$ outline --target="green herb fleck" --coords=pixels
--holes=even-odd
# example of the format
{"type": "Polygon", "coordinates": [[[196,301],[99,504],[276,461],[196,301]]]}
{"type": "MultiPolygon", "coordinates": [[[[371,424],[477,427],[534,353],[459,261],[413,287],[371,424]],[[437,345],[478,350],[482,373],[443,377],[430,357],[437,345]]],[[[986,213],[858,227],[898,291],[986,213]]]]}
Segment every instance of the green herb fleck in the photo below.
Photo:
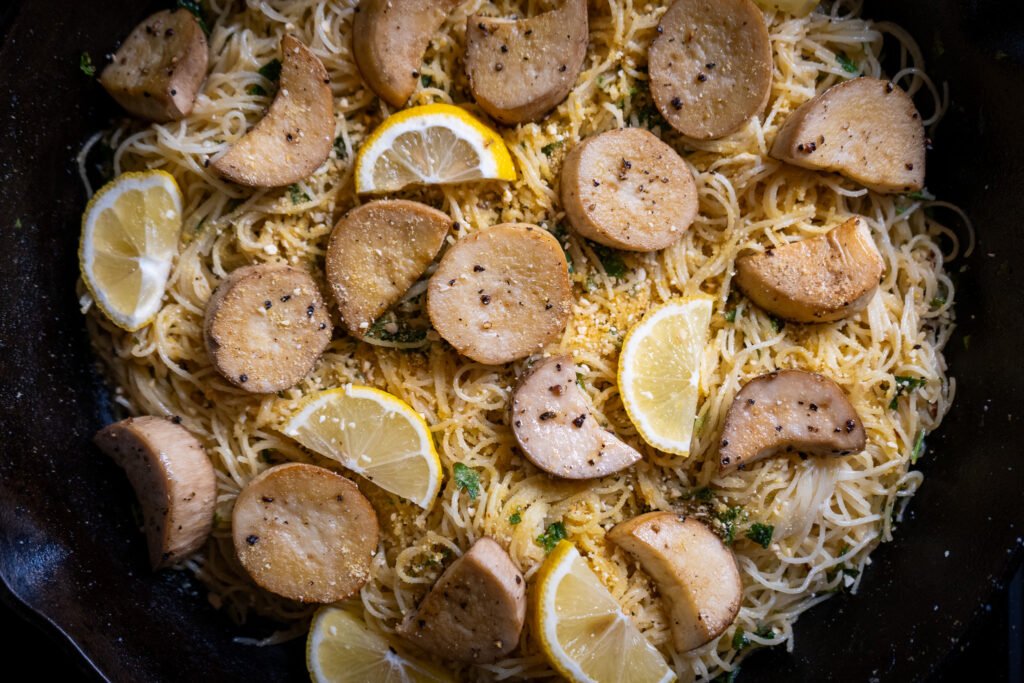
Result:
{"type": "Polygon", "coordinates": [[[922,387],[926,385],[927,379],[911,376],[894,376],[896,391],[889,405],[890,409],[895,410],[898,406],[898,399],[902,396],[922,387]]]}
{"type": "Polygon", "coordinates": [[[511,525],[519,525],[522,521],[521,508],[517,508],[513,513],[508,519],[508,520],[511,525]]]}
{"type": "Polygon", "coordinates": [[[454,479],[458,488],[467,492],[472,500],[476,500],[479,494],[479,474],[471,468],[461,463],[455,463],[454,468],[454,479]]]}
{"type": "Polygon", "coordinates": [[[258,71],[259,74],[270,81],[275,82],[279,81],[282,67],[282,64],[280,60],[276,58],[261,67],[258,71]]]}
{"type": "Polygon", "coordinates": [[[425,88],[432,87],[434,83],[432,76],[423,73],[420,77],[421,85],[425,88]]]}
{"type": "Polygon", "coordinates": [[[769,315],[769,319],[773,332],[777,333],[781,332],[784,328],[785,322],[779,318],[773,315],[769,315]]]}
{"type": "Polygon", "coordinates": [[[424,329],[420,329],[404,326],[394,313],[389,312],[376,319],[364,336],[388,342],[405,343],[415,343],[423,341],[426,337],[427,331],[424,329]],[[388,327],[393,324],[395,331],[389,331],[388,327]]]}
{"type": "Polygon", "coordinates": [[[740,651],[750,644],[746,634],[744,628],[740,625],[736,630],[732,639],[732,648],[738,651],[740,651]]]}
{"type": "Polygon", "coordinates": [[[348,153],[346,145],[342,135],[335,138],[333,146],[336,153],[339,159],[346,159],[348,153]]]}
{"type": "Polygon", "coordinates": [[[563,145],[563,141],[555,141],[543,146],[541,150],[544,155],[550,157],[554,151],[563,145]]]}
{"type": "Polygon", "coordinates": [[[210,30],[205,18],[205,14],[201,5],[201,3],[194,0],[177,0],[177,7],[186,9],[196,17],[197,21],[201,28],[207,36],[210,34],[210,30]]]}
{"type": "Polygon", "coordinates": [[[734,323],[737,317],[738,309],[736,308],[732,308],[727,311],[724,315],[726,321],[730,323],[734,323]]]}
{"type": "Polygon", "coordinates": [[[925,434],[925,430],[920,430],[915,440],[910,459],[911,464],[915,464],[924,452],[925,444],[924,440],[925,434]]]}
{"type": "Polygon", "coordinates": [[[80,56],[80,64],[79,62],[80,69],[84,74],[90,77],[94,77],[96,73],[96,68],[92,61],[91,55],[87,52],[82,52],[80,56]]]}
{"type": "Polygon", "coordinates": [[[597,255],[606,274],[610,277],[617,279],[622,279],[626,274],[628,269],[619,252],[603,245],[594,245],[594,250],[597,255]]]}
{"type": "Polygon", "coordinates": [[[563,523],[560,521],[549,524],[544,533],[540,535],[535,539],[536,543],[544,548],[546,552],[551,552],[558,544],[562,540],[566,539],[568,535],[563,523]]]}
{"type": "Polygon", "coordinates": [[[937,309],[941,307],[946,304],[946,298],[942,296],[936,296],[931,300],[930,305],[931,309],[937,309]]]}
{"type": "Polygon", "coordinates": [[[734,542],[738,525],[747,518],[747,512],[740,506],[733,506],[718,515],[718,519],[722,523],[723,531],[723,540],[730,545],[734,542]]]}
{"type": "Polygon", "coordinates": [[[965,350],[969,350],[970,349],[971,339],[971,335],[965,335],[962,339],[963,345],[965,350]]]}
{"type": "Polygon", "coordinates": [[[928,201],[933,200],[937,198],[926,189],[922,190],[913,192],[906,195],[909,199],[928,201]]]}
{"type": "Polygon", "coordinates": [[[576,371],[576,384],[581,390],[585,389],[584,381],[584,377],[582,373],[576,371]]]}
{"type": "Polygon", "coordinates": [[[14,228],[17,230],[22,228],[22,222],[20,218],[17,218],[14,224],[14,228]]]}
{"type": "Polygon", "coordinates": [[[750,529],[746,532],[746,537],[766,549],[768,548],[773,538],[774,526],[757,522],[753,524],[750,529]]]}
{"type": "Polygon", "coordinates": [[[836,54],[836,60],[843,70],[854,75],[859,72],[859,67],[844,53],[841,52],[836,54]]]}
{"type": "Polygon", "coordinates": [[[262,86],[258,84],[253,84],[247,88],[247,93],[251,95],[258,96],[267,96],[268,94],[266,90],[262,86]]]}
{"type": "Polygon", "coordinates": [[[305,201],[310,201],[310,197],[300,188],[298,184],[293,184],[288,187],[291,200],[293,204],[299,204],[305,201]]]}
{"type": "Polygon", "coordinates": [[[755,631],[755,635],[761,638],[767,639],[776,637],[773,630],[770,626],[761,624],[755,631]]]}

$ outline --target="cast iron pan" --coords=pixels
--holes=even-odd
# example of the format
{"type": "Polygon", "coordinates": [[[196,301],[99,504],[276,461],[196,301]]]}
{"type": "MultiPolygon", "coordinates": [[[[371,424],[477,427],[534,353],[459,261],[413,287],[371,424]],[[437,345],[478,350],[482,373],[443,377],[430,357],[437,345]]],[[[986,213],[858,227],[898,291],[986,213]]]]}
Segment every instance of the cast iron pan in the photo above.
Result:
{"type": "MultiPolygon", "coordinates": [[[[84,140],[118,114],[107,95],[77,68],[82,50],[99,59],[158,5],[127,0],[16,2],[0,12],[0,439],[0,595],[110,680],[306,680],[300,644],[260,649],[233,643],[240,632],[206,602],[205,591],[180,572],[149,573],[144,544],[130,513],[132,493],[122,473],[90,444],[90,435],[110,420],[110,397],[98,376],[74,293],[79,222],[85,199],[71,161],[84,140]]],[[[905,681],[923,678],[939,667],[1020,558],[1024,528],[1024,462],[1020,459],[1024,416],[1024,361],[1021,356],[1021,219],[1024,215],[1024,16],[1015,0],[891,0],[868,5],[867,16],[894,19],[912,31],[929,57],[931,72],[949,83],[954,107],[940,128],[929,156],[928,187],[965,208],[978,228],[979,244],[973,258],[957,263],[959,330],[946,352],[958,384],[955,408],[938,434],[931,436],[922,466],[928,476],[894,542],[878,549],[857,596],[838,596],[805,614],[798,623],[795,653],[779,649],[754,655],[743,668],[745,681],[905,681]]]]}

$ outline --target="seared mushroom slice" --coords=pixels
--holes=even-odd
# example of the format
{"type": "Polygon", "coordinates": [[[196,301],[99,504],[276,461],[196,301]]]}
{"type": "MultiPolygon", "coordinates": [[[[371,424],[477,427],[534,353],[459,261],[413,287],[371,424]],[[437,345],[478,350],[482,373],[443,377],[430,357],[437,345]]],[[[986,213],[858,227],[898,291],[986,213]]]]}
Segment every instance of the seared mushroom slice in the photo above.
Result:
{"type": "Polygon", "coordinates": [[[287,34],[282,40],[282,64],[279,89],[266,115],[222,156],[211,164],[216,171],[233,182],[250,187],[277,187],[292,184],[308,177],[327,160],[333,144],[334,132],[333,99],[326,70],[320,60],[302,42],[287,34]]]}
{"type": "Polygon", "coordinates": [[[432,38],[447,17],[463,0],[361,0],[354,16],[352,38],[355,61],[365,81],[376,94],[395,107],[403,107],[415,89],[424,54],[432,38]]]}
{"type": "Polygon", "coordinates": [[[659,33],[649,49],[649,71],[652,96],[659,111],[670,125],[685,136],[700,140],[716,139],[734,132],[764,109],[770,93],[773,65],[769,34],[762,12],[749,0],[676,0],[661,19],[659,33]]]}
{"type": "Polygon", "coordinates": [[[528,459],[538,467],[552,475],[570,479],[585,479],[605,476],[629,467],[642,458],[641,454],[599,425],[591,413],[582,392],[576,383],[576,367],[570,356],[560,355],[540,361],[521,379],[513,395],[511,406],[511,418],[515,437],[528,459]]]}
{"type": "Polygon", "coordinates": [[[97,446],[124,469],[134,489],[142,510],[151,564],[155,570],[175,564],[200,548],[205,542],[212,528],[216,495],[215,473],[206,452],[196,438],[181,425],[162,417],[145,416],[126,419],[103,428],[93,437],[97,446]]]}
{"type": "Polygon", "coordinates": [[[135,27],[100,75],[99,82],[116,101],[131,114],[150,121],[161,122],[183,119],[191,113],[197,93],[206,75],[208,52],[206,37],[196,18],[190,11],[179,9],[157,12],[135,27]]]}
{"type": "Polygon", "coordinates": [[[418,202],[403,200],[382,200],[368,203],[352,210],[338,222],[331,235],[326,257],[326,273],[344,322],[351,334],[364,336],[371,324],[403,295],[424,272],[439,252],[452,222],[448,215],[418,202]]]}
{"type": "Polygon", "coordinates": [[[308,374],[330,341],[332,334],[331,321],[316,284],[307,273],[285,265],[263,264],[236,269],[222,282],[208,302],[204,322],[205,343],[214,366],[227,379],[238,387],[254,393],[269,393],[289,388],[308,374]]]}
{"type": "Polygon", "coordinates": [[[692,517],[681,519],[672,512],[656,511],[644,514],[617,525],[608,534],[609,539],[633,555],[647,574],[651,576],[668,605],[673,646],[677,652],[686,652],[709,642],[726,630],[738,613],[742,598],[742,582],[735,556],[711,529],[692,517]]]}
{"type": "Polygon", "coordinates": [[[696,185],[689,167],[673,149],[647,130],[636,127],[609,131],[589,138],[572,150],[565,160],[561,173],[561,195],[567,215],[574,229],[583,236],[613,248],[637,251],[656,251],[676,243],[696,217],[698,208],[696,185]]]}
{"type": "Polygon", "coordinates": [[[849,316],[865,307],[877,289],[885,265],[865,221],[859,217],[853,217],[824,235],[768,249],[765,253],[741,257],[736,263],[736,284],[757,305],[781,318],[800,323],[832,322],[849,316]]]}
{"type": "Polygon", "coordinates": [[[514,124],[537,120],[565,99],[580,73],[585,58],[589,34],[586,0],[565,0],[560,7],[527,19],[506,19],[472,15],[467,20],[466,68],[472,92],[477,102],[490,116],[505,124],[514,124]]]}
{"type": "Polygon", "coordinates": [[[504,549],[492,539],[484,537],[477,540],[467,552],[448,567],[416,609],[399,626],[398,633],[427,651],[448,659],[469,663],[480,664],[493,662],[510,653],[518,644],[526,612],[525,580],[504,549]]]}
{"type": "Polygon", "coordinates": [[[819,374],[796,370],[783,370],[762,375],[747,383],[737,394],[727,414],[719,451],[721,472],[743,468],[761,459],[783,452],[797,452],[808,455],[846,455],[862,451],[866,444],[866,434],[862,421],[841,387],[833,381],[819,374]]]}
{"type": "Polygon", "coordinates": [[[506,363],[539,351],[563,331],[568,320],[571,298],[567,261],[558,240],[546,231],[530,224],[501,224],[472,234],[456,242],[443,256],[437,270],[429,281],[427,307],[430,320],[439,334],[461,353],[481,363],[490,364],[506,363]]]}
{"type": "Polygon", "coordinates": [[[833,86],[802,105],[787,118],[771,147],[770,156],[804,168],[836,172],[879,192],[888,193],[914,192],[923,188],[925,176],[925,136],[923,122],[909,95],[889,81],[862,77],[833,86]]]}
{"type": "Polygon", "coordinates": [[[327,469],[302,463],[288,463],[265,470],[245,486],[236,500],[232,516],[233,545],[241,565],[259,586],[278,595],[303,602],[330,603],[348,598],[359,590],[370,577],[370,565],[379,540],[379,528],[374,508],[351,481],[327,469]]]}

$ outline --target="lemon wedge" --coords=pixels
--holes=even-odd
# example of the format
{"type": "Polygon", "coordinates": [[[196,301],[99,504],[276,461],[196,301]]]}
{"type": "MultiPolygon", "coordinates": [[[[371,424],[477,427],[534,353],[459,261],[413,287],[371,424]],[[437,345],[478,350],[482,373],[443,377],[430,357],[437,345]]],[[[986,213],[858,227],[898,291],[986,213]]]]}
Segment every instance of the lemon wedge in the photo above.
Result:
{"type": "Polygon", "coordinates": [[[535,633],[539,636],[541,647],[553,666],[566,678],[575,682],[657,683],[675,680],[676,676],[668,666],[664,658],[646,639],[591,569],[572,543],[563,540],[552,551],[538,572],[533,594],[534,602],[535,633]]]}
{"type": "Polygon", "coordinates": [[[507,148],[499,135],[464,110],[453,105],[437,103],[405,109],[389,117],[373,132],[360,149],[355,163],[355,180],[357,193],[383,193],[396,191],[410,185],[452,184],[491,179],[511,181],[516,179],[515,168],[507,148]]]}
{"type": "Polygon", "coordinates": [[[182,222],[182,196],[175,180],[168,172],[154,171],[123,173],[101,188],[90,200],[83,215],[79,259],[83,279],[97,306],[117,325],[129,331],[135,331],[150,323],[159,311],[174,257],[177,251],[182,222]]]}
{"type": "Polygon", "coordinates": [[[297,411],[283,427],[283,432],[311,450],[332,459],[384,489],[413,502],[427,510],[436,497],[442,483],[442,466],[427,424],[415,410],[396,396],[368,386],[347,386],[318,392],[304,398],[297,411]]]}
{"type": "Polygon", "coordinates": [[[642,321],[629,332],[624,341],[618,365],[618,380],[621,398],[627,413],[645,441],[662,451],[685,456],[689,454],[698,399],[701,355],[706,344],[712,311],[712,301],[708,297],[670,301],[648,312],[642,321]]]}
{"type": "Polygon", "coordinates": [[[306,652],[307,667],[313,683],[363,683],[367,681],[378,681],[384,683],[440,683],[454,680],[447,673],[431,663],[417,660],[401,653],[399,644],[392,639],[370,629],[361,618],[347,610],[335,607],[322,607],[314,616],[308,636],[306,652]]]}

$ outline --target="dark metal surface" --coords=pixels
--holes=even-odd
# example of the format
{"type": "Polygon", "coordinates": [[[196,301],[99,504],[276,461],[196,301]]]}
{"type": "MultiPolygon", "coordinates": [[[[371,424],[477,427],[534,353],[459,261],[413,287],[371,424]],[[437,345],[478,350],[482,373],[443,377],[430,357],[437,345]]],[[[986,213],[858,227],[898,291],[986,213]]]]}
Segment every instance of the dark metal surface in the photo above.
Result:
{"type": "MultiPolygon", "coordinates": [[[[79,219],[85,201],[71,161],[83,141],[116,113],[101,90],[78,70],[79,54],[87,49],[98,61],[147,11],[131,0],[18,2],[0,9],[0,279],[0,564],[0,597],[56,635],[111,680],[306,680],[300,646],[256,649],[232,643],[238,630],[206,603],[204,592],[180,573],[146,571],[144,542],[135,531],[130,511],[131,491],[120,472],[91,446],[88,438],[109,416],[109,399],[98,380],[74,292],[79,219]]],[[[946,354],[958,383],[955,410],[930,442],[922,466],[928,476],[894,542],[878,549],[857,596],[838,596],[800,618],[795,653],[776,650],[755,655],[744,666],[744,681],[903,681],[919,679],[939,669],[1019,560],[1024,529],[1024,461],[1020,460],[1024,414],[1024,362],[1020,354],[1020,221],[1024,213],[1024,128],[1024,16],[1016,1],[954,0],[890,0],[869,5],[868,16],[896,19],[912,31],[932,59],[930,71],[949,83],[955,105],[937,133],[929,162],[929,188],[964,207],[978,228],[979,244],[974,257],[957,264],[961,328],[946,354]]]]}

